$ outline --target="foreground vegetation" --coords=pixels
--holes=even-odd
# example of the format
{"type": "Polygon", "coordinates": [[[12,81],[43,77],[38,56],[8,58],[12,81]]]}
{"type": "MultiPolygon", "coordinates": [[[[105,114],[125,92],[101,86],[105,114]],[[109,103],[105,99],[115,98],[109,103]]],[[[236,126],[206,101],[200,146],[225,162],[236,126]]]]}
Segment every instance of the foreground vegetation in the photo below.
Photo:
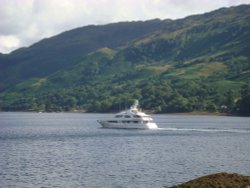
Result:
{"type": "Polygon", "coordinates": [[[189,181],[189,182],[174,186],[168,188],[249,188],[250,186],[250,176],[245,176],[234,173],[235,174],[223,173],[216,173],[218,174],[214,174],[198,178],[194,180],[189,181]]]}

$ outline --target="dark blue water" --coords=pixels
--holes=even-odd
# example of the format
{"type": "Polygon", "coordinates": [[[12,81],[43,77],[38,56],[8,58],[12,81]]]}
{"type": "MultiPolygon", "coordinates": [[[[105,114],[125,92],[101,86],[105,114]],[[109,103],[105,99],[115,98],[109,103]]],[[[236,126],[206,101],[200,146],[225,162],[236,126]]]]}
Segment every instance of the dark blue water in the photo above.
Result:
{"type": "Polygon", "coordinates": [[[234,117],[204,116],[166,115],[156,115],[152,116],[161,128],[157,130],[125,130],[103,129],[95,120],[113,116],[109,114],[51,113],[0,113],[0,187],[83,187],[95,187],[114,188],[125,187],[140,188],[168,186],[189,180],[200,176],[223,171],[250,175],[250,118],[234,117]]]}

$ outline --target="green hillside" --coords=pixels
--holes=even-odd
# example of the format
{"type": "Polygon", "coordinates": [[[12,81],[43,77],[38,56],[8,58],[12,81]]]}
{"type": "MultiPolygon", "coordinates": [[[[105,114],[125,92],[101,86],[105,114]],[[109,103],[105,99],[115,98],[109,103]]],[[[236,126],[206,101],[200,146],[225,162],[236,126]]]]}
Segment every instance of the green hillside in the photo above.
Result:
{"type": "Polygon", "coordinates": [[[80,61],[86,54],[104,47],[113,48],[124,45],[131,41],[160,29],[164,28],[168,20],[163,21],[155,19],[143,22],[142,21],[134,22],[123,22],[105,25],[95,26],[97,25],[92,25],[67,31],[59,35],[42,40],[27,48],[21,48],[7,55],[0,55],[0,91],[10,87],[15,84],[30,78],[47,76],[55,72],[72,66],[80,61]]]}
{"type": "MultiPolygon", "coordinates": [[[[34,54],[29,60],[27,53],[21,52],[19,58],[26,58],[30,61],[24,63],[17,61],[15,65],[8,65],[1,63],[4,68],[1,75],[8,75],[9,71],[13,71],[11,75],[6,77],[1,85],[8,86],[0,95],[0,109],[7,111],[18,111],[22,110],[31,111],[63,111],[82,110],[92,112],[103,112],[118,111],[121,107],[131,103],[133,99],[139,99],[142,107],[147,110],[158,113],[204,111],[234,113],[245,115],[250,115],[250,89],[249,85],[250,77],[250,5],[244,5],[236,7],[225,8],[201,15],[191,16],[183,19],[162,21],[156,20],[144,22],[121,23],[102,26],[88,26],[92,28],[106,28],[107,32],[102,35],[107,37],[104,42],[94,33],[94,37],[86,37],[84,45],[80,40],[79,44],[90,50],[83,50],[84,48],[73,47],[66,42],[61,46],[55,42],[58,37],[62,41],[76,35],[76,29],[40,42],[27,49],[34,54]],[[31,68],[25,67],[34,64],[33,57],[49,57],[49,50],[56,46],[67,51],[60,57],[51,52],[52,61],[46,61],[43,68],[43,63],[31,68]],[[43,45],[47,56],[37,56],[35,52],[38,46],[41,51],[43,45]],[[131,33],[125,36],[128,29],[131,33]],[[56,64],[57,60],[63,64],[56,64]],[[114,27],[120,30],[115,32],[114,27]],[[96,46],[90,49],[91,44],[96,46]],[[31,69],[35,68],[39,73],[31,69]],[[113,39],[108,40],[109,36],[113,39]]],[[[0,61],[6,59],[5,55],[0,55],[0,61]]],[[[17,51],[7,57],[16,57],[17,51]]],[[[76,40],[72,38],[74,45],[76,40]]]]}

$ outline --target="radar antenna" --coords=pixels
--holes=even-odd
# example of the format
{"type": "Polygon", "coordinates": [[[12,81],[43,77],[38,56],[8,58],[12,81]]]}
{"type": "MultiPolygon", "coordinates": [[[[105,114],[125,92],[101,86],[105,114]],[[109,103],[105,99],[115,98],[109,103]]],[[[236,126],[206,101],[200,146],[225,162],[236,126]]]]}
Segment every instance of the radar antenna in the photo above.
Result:
{"type": "Polygon", "coordinates": [[[135,100],[133,105],[130,107],[134,109],[138,107],[139,105],[139,101],[137,100],[135,100]]]}

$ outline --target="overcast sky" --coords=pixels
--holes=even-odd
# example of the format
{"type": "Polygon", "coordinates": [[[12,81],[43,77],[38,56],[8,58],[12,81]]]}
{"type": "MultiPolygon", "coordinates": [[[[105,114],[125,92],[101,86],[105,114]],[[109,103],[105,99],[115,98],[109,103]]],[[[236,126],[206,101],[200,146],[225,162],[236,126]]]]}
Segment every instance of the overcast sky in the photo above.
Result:
{"type": "Polygon", "coordinates": [[[8,53],[20,47],[28,46],[46,37],[49,37],[60,33],[64,31],[83,26],[93,24],[97,25],[123,21],[128,21],[147,20],[156,18],[165,19],[169,18],[173,19],[182,18],[194,14],[198,14],[211,11],[223,7],[228,7],[243,4],[250,4],[250,0],[0,0],[0,52],[4,53],[8,53]]]}

